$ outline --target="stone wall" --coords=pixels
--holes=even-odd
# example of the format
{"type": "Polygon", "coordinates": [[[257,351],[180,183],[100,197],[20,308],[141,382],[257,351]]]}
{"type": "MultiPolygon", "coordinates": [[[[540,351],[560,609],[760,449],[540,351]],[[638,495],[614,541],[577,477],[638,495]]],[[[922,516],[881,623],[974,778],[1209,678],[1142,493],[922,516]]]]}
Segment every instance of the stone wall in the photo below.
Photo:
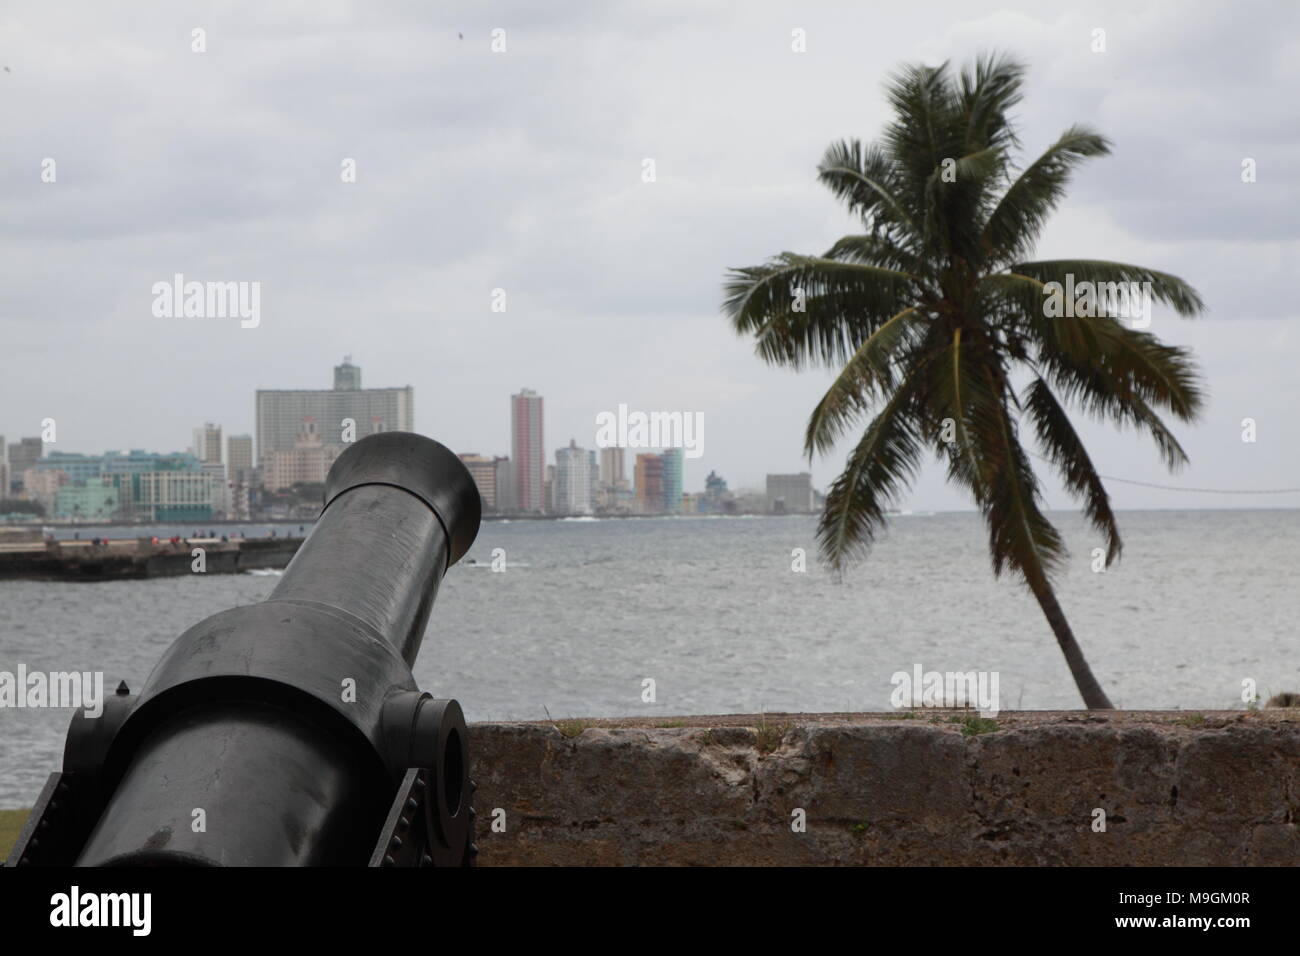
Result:
{"type": "Polygon", "coordinates": [[[470,727],[482,865],[825,865],[1290,865],[1300,862],[1300,711],[1222,712],[1015,713],[987,723],[966,712],[924,711],[906,715],[780,715],[476,724],[470,727]],[[806,814],[806,832],[791,830],[799,808],[806,814]],[[1094,830],[1097,808],[1105,810],[1105,833],[1094,830]],[[493,819],[504,820],[505,832],[492,832],[493,819]]]}

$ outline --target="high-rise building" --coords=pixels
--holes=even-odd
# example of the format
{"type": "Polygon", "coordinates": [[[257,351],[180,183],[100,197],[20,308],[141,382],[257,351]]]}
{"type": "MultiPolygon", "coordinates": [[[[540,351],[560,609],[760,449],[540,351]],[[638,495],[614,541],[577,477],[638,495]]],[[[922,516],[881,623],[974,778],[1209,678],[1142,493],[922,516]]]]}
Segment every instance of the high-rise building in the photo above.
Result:
{"type": "Polygon", "coordinates": [[[562,515],[590,515],[594,509],[593,492],[596,486],[592,476],[595,463],[594,453],[576,446],[576,440],[571,439],[568,447],[557,450],[554,476],[554,493],[553,512],[562,515]]]}
{"type": "Polygon", "coordinates": [[[342,364],[334,367],[334,390],[361,390],[361,368],[352,364],[350,355],[344,357],[342,364]]]}
{"type": "Polygon", "coordinates": [[[244,477],[243,473],[253,468],[253,437],[248,435],[232,435],[227,438],[227,453],[228,477],[234,482],[243,483],[244,477]]]}
{"type": "Polygon", "coordinates": [[[336,455],[346,448],[345,435],[354,441],[379,431],[414,431],[412,387],[368,389],[360,388],[361,370],[346,359],[342,365],[335,367],[334,388],[330,390],[260,390],[256,391],[257,463],[265,467],[271,452],[294,450],[304,418],[316,420],[321,444],[334,449],[336,455]],[[345,420],[354,424],[351,429],[344,425],[345,420]]]}
{"type": "Polygon", "coordinates": [[[220,426],[212,423],[205,423],[204,425],[193,430],[193,439],[192,452],[203,465],[218,464],[222,463],[222,430],[220,426]]]}
{"type": "Polygon", "coordinates": [[[510,513],[517,510],[516,496],[516,486],[512,459],[498,456],[495,461],[496,468],[495,479],[496,510],[501,513],[510,513]]]}
{"type": "Polygon", "coordinates": [[[663,508],[663,460],[660,455],[645,453],[636,455],[634,471],[636,509],[638,513],[645,514],[660,513],[663,508]]]}
{"type": "Polygon", "coordinates": [[[682,505],[682,476],[683,450],[679,448],[669,448],[662,453],[663,510],[668,513],[677,513],[681,511],[682,505]]]}
{"type": "Polygon", "coordinates": [[[476,454],[471,453],[459,455],[473,479],[480,494],[484,511],[497,509],[497,483],[498,459],[476,454]]]}
{"type": "Polygon", "coordinates": [[[43,453],[43,443],[40,437],[22,437],[18,443],[8,445],[8,459],[11,487],[11,491],[19,493],[22,489],[22,483],[25,472],[36,465],[43,453]]]}
{"type": "Polygon", "coordinates": [[[542,512],[545,508],[545,490],[546,466],[543,439],[543,398],[534,391],[524,388],[519,394],[511,396],[511,423],[512,457],[515,485],[515,507],[522,512],[542,512]]]}
{"type": "Polygon", "coordinates": [[[768,513],[809,513],[813,511],[813,492],[810,474],[805,472],[797,474],[770,474],[766,476],[766,489],[765,506],[768,513]]]}
{"type": "Polygon", "coordinates": [[[625,465],[625,448],[618,446],[601,448],[599,475],[600,484],[605,487],[616,487],[620,481],[626,480],[625,465]]]}

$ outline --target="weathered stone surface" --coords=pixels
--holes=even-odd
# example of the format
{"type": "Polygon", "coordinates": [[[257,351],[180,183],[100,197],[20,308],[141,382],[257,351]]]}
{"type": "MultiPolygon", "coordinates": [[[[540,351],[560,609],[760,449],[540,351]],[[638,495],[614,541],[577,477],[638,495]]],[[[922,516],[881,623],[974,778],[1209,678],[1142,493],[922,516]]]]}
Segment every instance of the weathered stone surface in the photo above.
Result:
{"type": "Polygon", "coordinates": [[[966,714],[920,712],[908,720],[896,715],[784,715],[677,718],[671,721],[616,720],[546,723],[473,724],[470,729],[482,865],[1252,865],[1293,865],[1300,861],[1296,808],[1300,800],[1300,715],[1260,712],[1193,715],[1123,712],[1002,714],[994,729],[963,723],[966,714]],[[1093,829],[1098,809],[1105,811],[1106,831],[1093,829]],[[802,812],[806,830],[792,828],[802,812]]]}

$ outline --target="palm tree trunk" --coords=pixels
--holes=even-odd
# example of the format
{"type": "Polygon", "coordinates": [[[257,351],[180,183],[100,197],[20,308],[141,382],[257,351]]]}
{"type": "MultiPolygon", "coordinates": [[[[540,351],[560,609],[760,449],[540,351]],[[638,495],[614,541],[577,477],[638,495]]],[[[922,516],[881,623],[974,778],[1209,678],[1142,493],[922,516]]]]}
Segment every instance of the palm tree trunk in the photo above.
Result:
{"type": "Polygon", "coordinates": [[[1092,672],[1057,600],[1050,584],[1041,572],[1031,571],[1025,575],[1027,581],[1057,639],[1087,709],[1114,709],[1113,705],[1092,672]]]}

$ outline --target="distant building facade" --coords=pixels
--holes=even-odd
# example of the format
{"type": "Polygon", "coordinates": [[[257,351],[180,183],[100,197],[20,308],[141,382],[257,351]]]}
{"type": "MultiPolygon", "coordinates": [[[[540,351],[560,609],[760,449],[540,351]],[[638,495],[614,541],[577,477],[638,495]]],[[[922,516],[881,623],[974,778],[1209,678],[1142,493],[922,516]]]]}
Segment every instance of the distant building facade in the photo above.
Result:
{"type": "Polygon", "coordinates": [[[641,453],[636,456],[634,471],[635,499],[635,511],[640,514],[650,514],[659,513],[663,508],[663,461],[660,455],[648,453],[641,453]]]}
{"type": "Polygon", "coordinates": [[[554,513],[561,515],[591,515],[595,509],[594,493],[598,484],[597,462],[595,452],[577,447],[575,439],[571,439],[569,445],[556,451],[554,487],[554,513]]]}
{"type": "Polygon", "coordinates": [[[545,492],[546,468],[543,427],[543,398],[532,390],[524,388],[519,394],[511,395],[511,454],[515,483],[514,508],[522,512],[539,513],[545,511],[545,492]]]}
{"type": "Polygon", "coordinates": [[[473,453],[459,455],[474,481],[479,492],[484,510],[498,510],[497,489],[498,459],[473,453]]]}
{"type": "Polygon", "coordinates": [[[192,452],[201,464],[218,464],[222,462],[222,430],[220,426],[212,423],[205,423],[204,425],[193,430],[193,437],[192,452]]]}
{"type": "Polygon", "coordinates": [[[710,471],[705,481],[705,489],[697,503],[697,512],[704,514],[721,514],[734,513],[737,509],[735,497],[728,489],[727,482],[714,471],[710,471]]]}
{"type": "Polygon", "coordinates": [[[355,424],[354,441],[380,431],[414,431],[413,408],[413,391],[412,387],[361,389],[361,369],[346,360],[334,369],[334,388],[330,390],[257,390],[256,395],[256,421],[257,459],[259,466],[266,467],[271,453],[294,450],[304,419],[311,418],[316,422],[321,444],[335,449],[336,457],[346,446],[343,421],[349,420],[355,424]]]}
{"type": "Polygon", "coordinates": [[[8,445],[8,459],[10,488],[11,492],[21,492],[23,477],[27,470],[35,466],[42,456],[44,446],[40,437],[21,438],[19,442],[8,445]]]}
{"type": "Polygon", "coordinates": [[[263,464],[263,485],[267,491],[278,491],[291,488],[295,484],[324,482],[330,468],[345,446],[323,442],[316,421],[308,416],[302,422],[294,445],[290,449],[272,451],[263,464]]]}
{"type": "Polygon", "coordinates": [[[664,512],[672,514],[680,512],[682,508],[682,492],[683,477],[682,473],[683,459],[683,450],[679,448],[665,449],[661,456],[662,462],[664,512]]]}
{"type": "Polygon", "coordinates": [[[59,519],[110,521],[124,512],[121,489],[119,483],[111,477],[101,477],[80,485],[67,484],[59,487],[55,495],[52,517],[59,519]]]}
{"type": "Polygon", "coordinates": [[[501,513],[510,513],[517,510],[516,490],[513,462],[509,457],[497,457],[495,475],[495,502],[497,511],[501,513]]]}
{"type": "Polygon", "coordinates": [[[69,477],[59,470],[45,470],[30,468],[21,478],[20,483],[24,489],[24,495],[27,500],[37,502],[43,506],[47,515],[53,516],[56,510],[56,498],[58,490],[69,483],[69,477]]]}
{"type": "Polygon", "coordinates": [[[243,473],[249,471],[254,467],[253,451],[253,438],[249,435],[232,435],[227,438],[227,454],[226,461],[228,468],[228,476],[232,481],[239,482],[243,480],[243,473]]]}
{"type": "Polygon", "coordinates": [[[796,474],[770,474],[766,476],[766,486],[765,509],[768,513],[810,513],[814,510],[812,480],[811,475],[807,472],[796,474]]]}

